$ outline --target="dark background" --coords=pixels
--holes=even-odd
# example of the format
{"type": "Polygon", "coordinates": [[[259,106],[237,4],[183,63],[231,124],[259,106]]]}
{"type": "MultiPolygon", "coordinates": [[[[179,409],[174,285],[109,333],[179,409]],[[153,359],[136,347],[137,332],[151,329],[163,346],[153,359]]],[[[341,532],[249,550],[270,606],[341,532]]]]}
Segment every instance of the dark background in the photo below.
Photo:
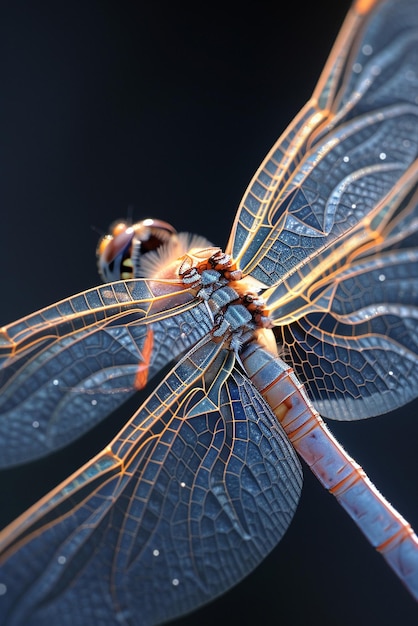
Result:
{"type": "MultiPolygon", "coordinates": [[[[94,252],[98,236],[91,226],[101,231],[132,207],[134,218],[153,216],[168,220],[181,230],[201,233],[218,245],[225,245],[239,199],[263,156],[311,93],[348,6],[348,2],[285,3],[252,2],[235,7],[197,3],[188,7],[160,2],[112,2],[96,0],[83,3],[2,3],[0,14],[0,210],[1,324],[8,322],[97,283],[94,252]]],[[[417,623],[418,609],[396,578],[341,509],[306,470],[303,494],[294,520],[282,542],[253,574],[228,594],[178,623],[183,626],[219,623],[231,626],[260,624],[407,625],[417,623]]],[[[417,403],[385,417],[348,424],[330,424],[333,431],[395,507],[418,529],[417,484],[417,403]]],[[[32,466],[0,474],[1,524],[5,524],[105,444],[136,407],[136,401],[76,446],[32,466]]]]}

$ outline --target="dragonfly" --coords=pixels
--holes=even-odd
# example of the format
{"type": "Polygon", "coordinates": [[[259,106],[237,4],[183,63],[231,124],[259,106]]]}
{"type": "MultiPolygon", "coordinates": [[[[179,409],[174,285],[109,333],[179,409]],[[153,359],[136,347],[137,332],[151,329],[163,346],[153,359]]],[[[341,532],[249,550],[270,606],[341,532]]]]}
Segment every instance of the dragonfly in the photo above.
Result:
{"type": "Polygon", "coordinates": [[[168,239],[159,249],[142,254],[137,228],[118,228],[100,251],[102,275],[111,282],[67,299],[1,329],[1,462],[7,467],[25,463],[62,448],[94,426],[174,359],[175,365],[107,447],[3,531],[0,536],[0,614],[8,624],[84,623],[123,624],[157,624],[187,613],[225,591],[249,573],[279,541],[291,522],[301,492],[302,478],[297,452],[349,513],[416,598],[417,592],[417,539],[409,525],[383,498],[330,434],[317,414],[336,419],[363,419],[402,406],[415,397],[418,358],[416,346],[417,278],[418,84],[416,74],[418,51],[417,2],[355,2],[311,99],[267,155],[243,197],[225,253],[205,241],[179,236],[167,225],[156,224],[168,239]]]}

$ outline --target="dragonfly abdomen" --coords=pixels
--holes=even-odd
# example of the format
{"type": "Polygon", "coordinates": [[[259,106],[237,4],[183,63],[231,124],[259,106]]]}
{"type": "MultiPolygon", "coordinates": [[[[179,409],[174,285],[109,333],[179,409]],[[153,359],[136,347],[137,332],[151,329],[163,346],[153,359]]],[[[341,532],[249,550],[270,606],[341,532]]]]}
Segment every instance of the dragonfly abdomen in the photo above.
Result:
{"type": "Polygon", "coordinates": [[[273,410],[297,452],[304,460],[321,483],[338,501],[366,536],[370,542],[382,555],[416,599],[418,600],[418,538],[405,520],[378,491],[359,464],[352,459],[334,437],[307,397],[302,384],[298,381],[292,369],[279,358],[266,351],[254,341],[243,348],[240,355],[248,376],[273,410]]]}

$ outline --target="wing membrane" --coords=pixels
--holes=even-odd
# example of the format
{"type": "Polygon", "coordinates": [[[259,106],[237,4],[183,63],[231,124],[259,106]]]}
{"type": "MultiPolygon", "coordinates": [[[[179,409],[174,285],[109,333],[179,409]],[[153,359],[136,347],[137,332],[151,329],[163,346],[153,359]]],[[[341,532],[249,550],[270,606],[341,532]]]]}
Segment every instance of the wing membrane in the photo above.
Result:
{"type": "Polygon", "coordinates": [[[370,14],[360,10],[364,3],[355,3],[349,14],[312,98],[269,153],[252,180],[239,208],[227,249],[238,262],[241,269],[269,287],[291,279],[295,298],[315,281],[319,272],[331,266],[346,254],[351,231],[366,223],[370,214],[416,159],[418,152],[418,6],[416,2],[394,0],[379,3],[370,14]]]}
{"type": "Polygon", "coordinates": [[[0,534],[2,557],[1,582],[8,591],[0,597],[0,612],[7,623],[41,623],[80,624],[130,622],[133,616],[143,624],[159,623],[188,611],[218,595],[246,575],[273,547],[284,533],[295,511],[301,487],[301,469],[292,447],[270,409],[245,377],[237,370],[234,354],[206,338],[175,367],[106,450],[99,455],[0,534]]]}
{"type": "MultiPolygon", "coordinates": [[[[409,179],[404,179],[381,206],[379,224],[376,216],[373,226],[378,234],[377,243],[359,244],[357,250],[347,258],[344,264],[315,285],[304,299],[300,298],[300,306],[306,313],[295,321],[279,327],[276,332],[279,342],[284,345],[284,359],[291,363],[321,414],[336,419],[357,419],[388,412],[415,398],[418,392],[418,186],[417,177],[412,171],[409,179]]],[[[279,320],[287,317],[285,304],[278,314],[279,320]]]]}
{"type": "Polygon", "coordinates": [[[0,353],[2,360],[0,375],[0,465],[4,467],[28,461],[45,455],[69,443],[91,428],[115,409],[171,360],[193,345],[211,329],[211,321],[207,309],[180,285],[162,281],[135,280],[108,284],[72,297],[3,328],[0,335],[0,353]]]}
{"type": "Polygon", "coordinates": [[[277,329],[277,340],[284,345],[283,357],[291,363],[306,386],[316,406],[324,415],[339,419],[355,419],[387,412],[416,397],[418,388],[417,299],[418,145],[418,2],[389,0],[378,2],[356,2],[349,13],[312,98],[266,157],[245,194],[236,218],[228,249],[245,274],[249,274],[267,287],[264,296],[277,329]]]}

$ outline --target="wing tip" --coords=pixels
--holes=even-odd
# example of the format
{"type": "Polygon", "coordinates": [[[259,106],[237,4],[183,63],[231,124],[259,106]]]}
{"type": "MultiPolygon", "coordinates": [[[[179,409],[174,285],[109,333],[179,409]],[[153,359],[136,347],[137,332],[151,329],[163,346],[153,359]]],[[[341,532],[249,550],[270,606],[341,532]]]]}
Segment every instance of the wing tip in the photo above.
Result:
{"type": "Polygon", "coordinates": [[[356,0],[353,7],[355,12],[359,14],[360,15],[364,15],[371,12],[379,0],[356,0]]]}

